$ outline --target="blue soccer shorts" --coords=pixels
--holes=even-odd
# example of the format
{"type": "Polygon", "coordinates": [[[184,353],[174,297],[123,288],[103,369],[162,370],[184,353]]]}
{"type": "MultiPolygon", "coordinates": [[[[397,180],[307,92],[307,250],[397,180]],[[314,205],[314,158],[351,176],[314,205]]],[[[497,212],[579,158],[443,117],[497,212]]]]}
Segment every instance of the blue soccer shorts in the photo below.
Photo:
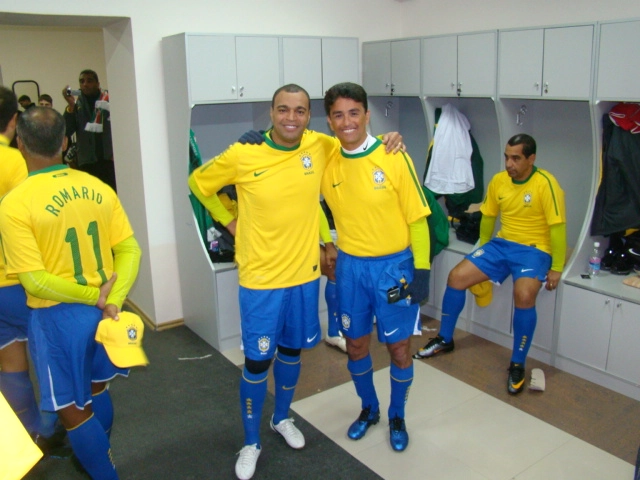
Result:
{"type": "Polygon", "coordinates": [[[489,277],[492,282],[500,284],[511,274],[514,282],[521,277],[534,278],[542,282],[544,281],[551,266],[551,255],[534,247],[528,246],[498,238],[493,239],[472,252],[465,257],[489,277]]]}
{"type": "Polygon", "coordinates": [[[95,341],[97,326],[102,318],[102,310],[96,307],[78,304],[60,304],[47,308],[34,309],[30,322],[30,350],[41,391],[41,410],[56,411],[73,404],[82,410],[91,400],[91,383],[108,381],[119,375],[128,376],[129,370],[116,367],[109,359],[103,346],[95,341]]]}
{"type": "Polygon", "coordinates": [[[339,317],[343,334],[349,338],[356,339],[371,333],[373,329],[373,320],[375,315],[378,338],[379,342],[392,344],[410,337],[415,331],[419,317],[419,305],[410,305],[404,298],[395,303],[388,303],[388,290],[394,287],[402,287],[413,280],[413,257],[410,249],[398,253],[379,257],[355,257],[340,250],[336,267],[336,280],[339,302],[339,317]]]}
{"type": "Polygon", "coordinates": [[[22,286],[18,284],[0,288],[0,349],[4,348],[16,341],[27,341],[28,329],[28,321],[32,311],[26,306],[26,295],[22,286]]]}
{"type": "Polygon", "coordinates": [[[261,290],[240,287],[239,294],[242,340],[245,356],[253,360],[263,360],[273,358],[277,345],[293,349],[310,348],[314,346],[320,341],[321,333],[318,311],[319,287],[320,281],[317,279],[301,285],[285,288],[261,290]]]}

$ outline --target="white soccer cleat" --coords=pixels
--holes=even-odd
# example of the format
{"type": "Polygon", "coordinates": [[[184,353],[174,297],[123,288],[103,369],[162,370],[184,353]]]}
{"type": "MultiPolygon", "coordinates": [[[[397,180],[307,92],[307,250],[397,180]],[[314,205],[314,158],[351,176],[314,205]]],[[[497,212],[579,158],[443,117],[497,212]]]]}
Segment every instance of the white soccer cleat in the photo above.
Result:
{"type": "Polygon", "coordinates": [[[288,418],[281,421],[277,424],[273,424],[273,414],[270,423],[272,430],[280,434],[291,448],[300,449],[305,446],[305,440],[303,434],[293,425],[294,421],[292,418],[288,418]]]}
{"type": "Polygon", "coordinates": [[[261,453],[261,449],[257,448],[257,444],[250,445],[245,445],[238,453],[239,457],[236,462],[235,469],[236,475],[239,480],[248,480],[252,478],[255,472],[257,461],[261,453]]]}

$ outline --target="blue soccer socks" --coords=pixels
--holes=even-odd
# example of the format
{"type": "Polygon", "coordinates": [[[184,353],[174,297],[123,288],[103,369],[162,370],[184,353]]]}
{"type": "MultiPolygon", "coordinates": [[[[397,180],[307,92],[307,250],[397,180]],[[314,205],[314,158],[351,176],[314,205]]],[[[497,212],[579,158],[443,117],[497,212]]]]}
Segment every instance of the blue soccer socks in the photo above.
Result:
{"type": "Polygon", "coordinates": [[[106,387],[99,393],[92,395],[92,408],[93,412],[103,427],[108,437],[110,436],[114,415],[113,405],[108,388],[106,387]]]}
{"type": "Polygon", "coordinates": [[[391,393],[391,398],[388,413],[388,418],[392,419],[396,417],[404,418],[405,414],[405,408],[413,378],[413,371],[414,373],[413,362],[409,367],[402,369],[391,362],[390,369],[391,393]]]}
{"type": "Polygon", "coordinates": [[[264,402],[267,391],[267,382],[268,370],[258,374],[251,374],[245,367],[243,371],[240,387],[241,412],[245,436],[245,445],[250,445],[257,444],[257,448],[260,448],[260,424],[264,402]]]}
{"type": "Polygon", "coordinates": [[[368,356],[356,361],[348,360],[347,366],[355,386],[356,392],[360,398],[362,403],[362,408],[371,407],[371,411],[375,412],[379,410],[379,403],[373,381],[373,368],[371,356],[367,355],[368,356]]]}
{"type": "Polygon", "coordinates": [[[33,386],[28,371],[18,372],[4,372],[0,371],[0,390],[5,398],[20,420],[27,431],[31,433],[35,432],[39,433],[40,425],[40,414],[38,406],[36,402],[33,386]]]}
{"type": "Polygon", "coordinates": [[[442,305],[441,325],[439,334],[444,340],[448,344],[453,338],[455,327],[459,316],[465,304],[466,290],[460,290],[447,286],[444,295],[442,305]]]}
{"type": "Polygon", "coordinates": [[[325,300],[327,305],[328,315],[328,324],[327,335],[330,337],[335,337],[339,335],[338,308],[337,287],[335,282],[327,281],[325,289],[325,300]]]}
{"type": "Polygon", "coordinates": [[[89,419],[72,429],[68,430],[68,437],[74,452],[80,462],[93,479],[106,480],[118,480],[118,476],[113,462],[111,456],[111,449],[109,440],[101,424],[94,414],[89,419]]]}
{"type": "Polygon", "coordinates": [[[275,407],[273,419],[273,423],[277,425],[281,421],[289,417],[289,409],[293,398],[300,373],[301,367],[301,359],[299,355],[295,357],[285,355],[278,350],[274,363],[273,369],[275,384],[275,407]]]}
{"type": "Polygon", "coordinates": [[[514,310],[513,324],[514,328],[514,344],[511,361],[516,364],[524,365],[529,350],[531,345],[537,322],[537,315],[535,307],[524,309],[515,307],[514,310]]]}

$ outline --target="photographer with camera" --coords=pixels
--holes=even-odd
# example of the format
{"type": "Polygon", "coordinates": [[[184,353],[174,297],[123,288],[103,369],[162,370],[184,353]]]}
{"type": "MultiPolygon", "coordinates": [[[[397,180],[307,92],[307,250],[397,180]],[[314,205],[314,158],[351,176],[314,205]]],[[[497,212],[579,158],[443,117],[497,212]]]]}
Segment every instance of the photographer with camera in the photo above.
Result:
{"type": "MultiPolygon", "coordinates": [[[[61,92],[67,104],[64,114],[66,125],[66,136],[76,135],[75,161],[78,169],[94,175],[116,190],[116,184],[111,132],[109,98],[108,90],[101,90],[97,72],[88,69],[81,71],[79,79],[80,90],[72,90],[68,84],[61,92]]],[[[74,163],[68,151],[64,159],[69,163],[74,163]]],[[[69,149],[73,154],[73,148],[69,149]]]]}

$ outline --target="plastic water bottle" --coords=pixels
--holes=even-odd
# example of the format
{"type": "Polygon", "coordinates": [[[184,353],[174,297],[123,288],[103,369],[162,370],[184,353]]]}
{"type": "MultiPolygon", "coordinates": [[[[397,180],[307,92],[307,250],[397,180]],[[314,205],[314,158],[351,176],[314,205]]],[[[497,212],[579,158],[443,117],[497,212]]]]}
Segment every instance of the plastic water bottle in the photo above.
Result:
{"type": "Polygon", "coordinates": [[[589,259],[588,272],[590,276],[596,276],[599,274],[601,267],[600,244],[599,242],[594,242],[593,250],[589,259]]]}

